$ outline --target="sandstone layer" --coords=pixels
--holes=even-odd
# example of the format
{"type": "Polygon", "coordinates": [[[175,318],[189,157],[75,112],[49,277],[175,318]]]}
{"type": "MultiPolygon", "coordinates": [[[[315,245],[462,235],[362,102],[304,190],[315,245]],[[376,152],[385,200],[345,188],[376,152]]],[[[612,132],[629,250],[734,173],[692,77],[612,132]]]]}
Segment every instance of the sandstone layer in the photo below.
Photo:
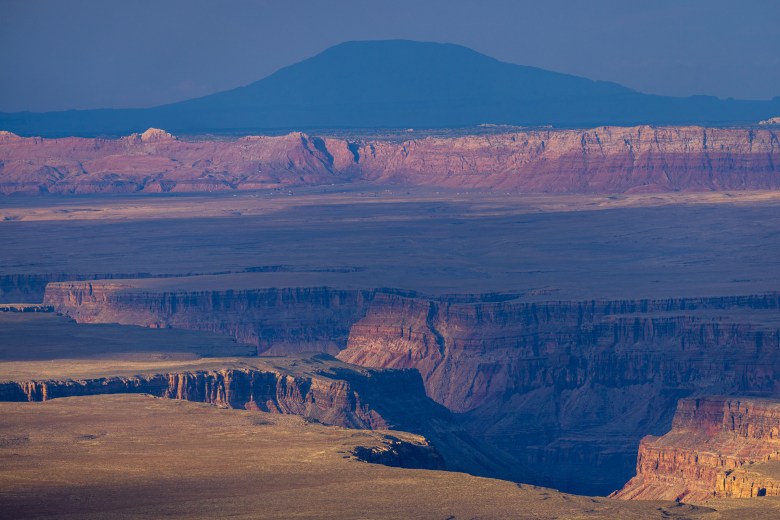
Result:
{"type": "Polygon", "coordinates": [[[420,372],[428,396],[461,415],[468,433],[512,457],[515,477],[583,492],[605,493],[617,488],[630,477],[639,441],[644,435],[668,432],[677,399],[696,394],[751,393],[777,396],[780,342],[780,293],[770,293],[743,297],[524,302],[515,295],[455,295],[433,298],[407,292],[388,290],[337,290],[324,288],[185,293],[145,291],[113,282],[73,282],[49,284],[45,303],[83,323],[116,322],[158,327],[175,327],[222,332],[258,346],[258,353],[290,354],[304,350],[328,350],[349,363],[382,368],[413,368],[420,372]],[[589,480],[583,483],[582,472],[588,472],[589,480]]]}
{"type": "Polygon", "coordinates": [[[641,441],[637,463],[637,475],[613,496],[624,499],[654,500],[663,499],[691,502],[704,502],[716,497],[745,498],[780,495],[780,475],[777,470],[780,453],[780,401],[738,397],[708,397],[684,399],[679,402],[670,433],[660,437],[648,436],[641,441]]]}
{"type": "Polygon", "coordinates": [[[564,193],[610,193],[768,189],[780,188],[780,145],[776,131],[768,128],[639,127],[604,127],[586,130],[533,130],[504,134],[394,140],[320,137],[297,133],[274,137],[246,137],[234,140],[181,140],[161,130],[153,129],[116,140],[85,138],[46,139],[37,137],[23,138],[7,132],[0,134],[0,193],[66,193],[203,192],[264,189],[360,181],[455,188],[564,193]]]}

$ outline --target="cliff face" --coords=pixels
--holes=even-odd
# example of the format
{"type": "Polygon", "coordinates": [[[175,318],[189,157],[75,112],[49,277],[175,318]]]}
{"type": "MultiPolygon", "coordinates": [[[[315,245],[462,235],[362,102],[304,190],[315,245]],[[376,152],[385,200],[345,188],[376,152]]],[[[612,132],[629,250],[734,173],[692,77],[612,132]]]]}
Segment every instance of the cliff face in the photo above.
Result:
{"type": "Polygon", "coordinates": [[[369,401],[378,399],[382,391],[393,390],[384,401],[396,399],[424,405],[424,392],[418,375],[411,371],[395,371],[388,373],[362,373],[355,371],[342,371],[339,377],[297,376],[260,368],[224,368],[120,377],[104,377],[75,380],[10,381],[0,384],[0,401],[44,401],[57,398],[90,395],[129,393],[145,393],[159,397],[209,403],[228,408],[259,410],[266,412],[301,415],[324,423],[354,428],[383,429],[394,426],[404,418],[384,417],[378,410],[393,409],[386,403],[375,406],[369,401]],[[367,388],[375,385],[383,388],[367,388]]]}
{"type": "Polygon", "coordinates": [[[741,498],[751,498],[761,496],[780,496],[780,463],[775,457],[764,462],[754,463],[747,463],[735,469],[718,473],[716,480],[715,497],[741,498]]]}
{"type": "Polygon", "coordinates": [[[95,280],[149,278],[156,276],[150,273],[113,273],[69,274],[61,272],[57,273],[35,274],[0,274],[0,303],[25,302],[43,302],[46,286],[50,283],[71,280],[95,280]]]}
{"type": "Polygon", "coordinates": [[[589,385],[618,388],[659,383],[668,388],[691,391],[701,385],[719,384],[744,390],[771,392],[780,390],[773,378],[775,366],[773,357],[780,347],[778,331],[727,317],[737,309],[776,312],[780,305],[780,295],[772,294],[744,297],[623,301],[571,301],[524,303],[515,301],[462,303],[378,294],[364,317],[351,328],[347,349],[337,355],[342,360],[367,366],[418,368],[432,397],[454,410],[468,412],[505,395],[524,394],[541,387],[574,388],[589,385]],[[715,364],[701,363],[701,356],[703,352],[719,361],[715,364]],[[768,365],[745,367],[749,359],[768,365]]]}
{"type": "Polygon", "coordinates": [[[0,191],[7,193],[126,193],[142,190],[146,192],[204,192],[249,189],[277,188],[288,185],[313,184],[332,182],[331,157],[322,139],[296,133],[278,137],[246,137],[232,142],[218,141],[181,141],[163,131],[151,129],[146,132],[115,140],[71,138],[56,139],[26,138],[10,135],[0,142],[0,191]]]}
{"type": "Polygon", "coordinates": [[[694,502],[702,502],[715,497],[748,498],[758,496],[780,496],[780,476],[776,470],[777,462],[780,458],[780,402],[753,398],[727,398],[709,397],[697,399],[684,399],[679,402],[671,431],[662,437],[646,437],[641,442],[637,462],[637,475],[612,496],[624,499],[669,499],[694,502]]]}
{"type": "Polygon", "coordinates": [[[618,192],[774,188],[779,187],[777,158],[780,151],[777,135],[772,132],[684,127],[657,128],[645,126],[633,128],[606,127],[583,131],[554,130],[522,132],[514,134],[453,139],[427,139],[396,144],[386,143],[370,143],[360,149],[367,178],[383,181],[464,188],[490,188],[536,192],[580,193],[614,193],[618,192]]]}
{"type": "Polygon", "coordinates": [[[411,445],[402,439],[386,435],[381,450],[359,449],[353,454],[361,460],[395,466],[435,469],[449,469],[489,476],[511,476],[507,462],[492,454],[492,450],[463,430],[456,416],[427,397],[419,372],[412,370],[377,370],[346,365],[325,354],[280,358],[211,359],[203,362],[208,366],[171,370],[145,369],[143,374],[70,378],[62,377],[42,380],[20,379],[0,382],[0,401],[42,401],[67,397],[108,394],[143,393],[164,398],[210,403],[221,407],[298,415],[319,423],[359,429],[391,429],[414,432],[428,440],[411,445]]]}
{"type": "Polygon", "coordinates": [[[777,381],[780,334],[776,328],[760,325],[760,312],[777,316],[778,294],[752,297],[654,300],[520,303],[514,302],[452,303],[378,295],[363,318],[352,327],[347,348],[337,356],[344,361],[368,366],[417,368],[423,376],[428,394],[452,410],[467,413],[472,434],[517,457],[525,471],[535,475],[535,482],[590,493],[605,493],[620,486],[630,476],[638,442],[643,435],[667,432],[676,400],[695,393],[752,392],[775,396],[780,390],[777,381]],[[583,483],[582,474],[589,474],[589,482],[583,483]]]}
{"type": "Polygon", "coordinates": [[[150,326],[170,326],[222,332],[259,345],[259,351],[286,354],[317,348],[337,353],[340,360],[366,366],[416,369],[421,373],[427,395],[451,410],[462,413],[468,433],[513,458],[513,473],[524,480],[587,493],[609,493],[630,478],[639,441],[644,435],[668,432],[676,400],[693,394],[755,393],[774,396],[780,391],[777,375],[780,370],[780,332],[775,325],[780,303],[780,293],[740,297],[649,300],[521,302],[511,295],[463,296],[429,298],[387,290],[343,291],[323,288],[210,293],[152,293],[104,282],[50,283],[45,302],[78,321],[132,323],[150,326]]]}
{"type": "Polygon", "coordinates": [[[248,291],[151,293],[110,282],[64,282],[48,284],[44,301],[82,323],[110,322],[151,327],[169,327],[216,332],[232,336],[241,342],[258,346],[258,352],[270,355],[312,351],[336,353],[345,347],[350,326],[361,316],[374,293],[370,291],[349,291],[314,288],[253,290],[248,291]]]}
{"type": "Polygon", "coordinates": [[[494,135],[414,139],[405,141],[325,139],[298,133],[277,137],[247,137],[231,141],[182,141],[162,131],[153,130],[116,140],[76,138],[50,139],[20,137],[6,133],[0,141],[0,193],[67,193],[192,192],[265,189],[287,186],[344,182],[351,180],[458,188],[515,190],[529,192],[598,193],[772,189],[780,188],[780,144],[774,129],[724,129],[693,127],[641,127],[605,127],[588,130],[543,130],[494,135]]]}

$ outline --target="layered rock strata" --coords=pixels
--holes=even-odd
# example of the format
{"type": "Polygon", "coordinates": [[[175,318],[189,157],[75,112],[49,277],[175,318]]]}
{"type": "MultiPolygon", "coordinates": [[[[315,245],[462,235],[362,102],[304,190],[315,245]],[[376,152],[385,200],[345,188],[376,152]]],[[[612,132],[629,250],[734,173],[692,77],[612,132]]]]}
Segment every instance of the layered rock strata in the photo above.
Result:
{"type": "Polygon", "coordinates": [[[535,473],[535,482],[590,493],[606,493],[622,484],[615,476],[630,476],[639,439],[645,434],[667,432],[677,399],[696,393],[755,392],[764,395],[778,395],[780,337],[777,324],[778,294],[751,297],[622,301],[556,302],[521,303],[514,301],[465,304],[377,295],[364,318],[352,327],[347,348],[338,355],[340,359],[365,366],[418,368],[423,376],[429,395],[452,410],[467,414],[472,434],[516,456],[526,472],[535,473]]]}
{"type": "Polygon", "coordinates": [[[780,187],[780,145],[776,131],[767,127],[739,129],[643,126],[639,127],[605,127],[586,130],[537,130],[503,134],[395,140],[322,138],[299,133],[275,137],[246,137],[234,140],[184,141],[157,129],[116,140],[84,138],[45,139],[36,137],[24,138],[4,131],[0,136],[0,193],[84,193],[195,192],[270,189],[290,186],[362,181],[470,189],[496,189],[528,192],[599,193],[773,189],[780,187]]]}
{"type": "Polygon", "coordinates": [[[294,356],[287,358],[249,358],[204,360],[200,366],[162,369],[138,367],[136,374],[100,375],[101,372],[113,372],[111,362],[107,361],[104,369],[88,368],[96,375],[71,378],[63,375],[46,379],[8,378],[0,382],[0,401],[39,401],[78,396],[129,393],[143,393],[159,397],[207,403],[226,408],[256,410],[273,413],[298,415],[322,423],[360,429],[404,429],[418,431],[438,421],[455,427],[452,416],[444,407],[433,402],[426,395],[419,373],[413,370],[392,370],[370,369],[347,365],[325,354],[315,354],[310,356],[294,356]]]}
{"type": "MultiPolygon", "coordinates": [[[[57,398],[90,395],[133,393],[144,393],[159,397],[209,403],[228,408],[251,409],[267,412],[299,415],[326,423],[355,428],[382,429],[392,426],[384,417],[364,401],[360,393],[346,379],[300,378],[278,372],[248,368],[227,368],[221,369],[142,375],[127,377],[98,377],[94,379],[25,381],[0,383],[0,401],[44,401],[57,398]]],[[[399,378],[404,381],[384,381],[394,387],[423,390],[412,373],[392,372],[387,378],[399,378]]],[[[377,373],[374,378],[384,377],[377,373]]]]}
{"type": "Polygon", "coordinates": [[[49,305],[82,323],[105,323],[110,322],[158,328],[167,327],[210,331],[229,335],[244,343],[256,345],[259,353],[270,355],[297,352],[328,352],[334,354],[345,348],[351,325],[361,317],[373,296],[373,291],[338,290],[325,288],[302,288],[235,291],[169,292],[161,293],[138,290],[122,283],[102,282],[63,282],[48,284],[44,300],[49,305]]]}
{"type": "Polygon", "coordinates": [[[433,298],[391,290],[286,289],[200,293],[154,293],[106,282],[49,284],[45,303],[81,322],[112,322],[218,331],[256,344],[260,353],[288,354],[305,350],[328,350],[347,362],[371,367],[412,368],[421,372],[427,395],[461,415],[468,432],[501,452],[511,454],[516,478],[584,493],[605,494],[621,486],[631,475],[640,438],[668,431],[677,399],[696,394],[780,394],[777,375],[780,371],[780,293],[738,297],[647,300],[525,301],[515,295],[456,296],[433,298]]]}
{"type": "Polygon", "coordinates": [[[690,502],[704,502],[715,497],[747,498],[759,496],[780,496],[780,473],[776,470],[780,459],[780,401],[750,398],[707,397],[684,399],[679,402],[670,433],[661,437],[647,436],[640,443],[635,477],[613,496],[617,498],[654,500],[665,499],[690,502]]]}

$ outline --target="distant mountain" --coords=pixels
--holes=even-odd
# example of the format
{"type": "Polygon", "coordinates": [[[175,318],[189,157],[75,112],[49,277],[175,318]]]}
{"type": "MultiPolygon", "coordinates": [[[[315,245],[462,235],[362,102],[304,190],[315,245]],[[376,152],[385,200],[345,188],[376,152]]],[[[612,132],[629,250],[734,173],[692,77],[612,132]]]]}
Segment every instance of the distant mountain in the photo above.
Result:
{"type": "Polygon", "coordinates": [[[770,101],[748,101],[699,96],[681,98],[643,94],[620,85],[503,62],[458,45],[394,40],[343,43],[247,86],[191,100],[147,109],[109,109],[38,113],[0,113],[0,128],[24,135],[124,135],[157,126],[179,134],[211,132],[239,133],[346,128],[434,128],[471,126],[485,123],[529,126],[586,127],[605,125],[663,124],[691,124],[720,125],[763,120],[780,114],[780,96],[770,101]]]}

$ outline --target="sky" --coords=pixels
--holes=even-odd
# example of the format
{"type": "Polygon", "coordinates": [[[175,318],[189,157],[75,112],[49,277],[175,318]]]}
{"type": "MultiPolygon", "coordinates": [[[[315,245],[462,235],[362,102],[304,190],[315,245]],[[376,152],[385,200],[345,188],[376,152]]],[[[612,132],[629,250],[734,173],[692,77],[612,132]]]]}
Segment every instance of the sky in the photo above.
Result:
{"type": "Polygon", "coordinates": [[[110,107],[146,107],[192,98],[248,84],[343,41],[377,39],[405,39],[457,43],[504,61],[603,80],[614,81],[646,93],[681,96],[699,94],[746,99],[767,99],[780,95],[780,0],[542,0],[254,0],[0,0],[0,111],[42,111],[110,107]]]}

